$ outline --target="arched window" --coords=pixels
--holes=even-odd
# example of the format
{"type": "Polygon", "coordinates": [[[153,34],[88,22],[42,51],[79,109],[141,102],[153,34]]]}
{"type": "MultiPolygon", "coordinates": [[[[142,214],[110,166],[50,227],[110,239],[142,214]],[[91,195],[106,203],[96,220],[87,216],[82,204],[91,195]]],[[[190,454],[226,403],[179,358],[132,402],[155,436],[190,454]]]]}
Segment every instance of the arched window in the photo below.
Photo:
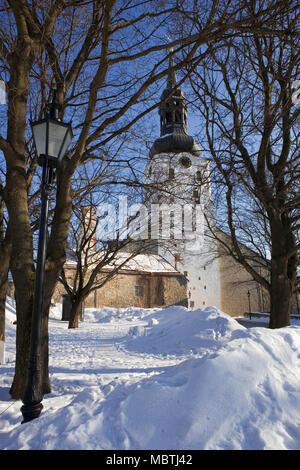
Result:
{"type": "Polygon", "coordinates": [[[167,113],[166,111],[166,124],[173,122],[172,121],[172,113],[168,111],[167,113]]]}
{"type": "Polygon", "coordinates": [[[181,114],[180,110],[176,110],[175,113],[175,121],[176,123],[180,123],[181,121],[181,114]]]}

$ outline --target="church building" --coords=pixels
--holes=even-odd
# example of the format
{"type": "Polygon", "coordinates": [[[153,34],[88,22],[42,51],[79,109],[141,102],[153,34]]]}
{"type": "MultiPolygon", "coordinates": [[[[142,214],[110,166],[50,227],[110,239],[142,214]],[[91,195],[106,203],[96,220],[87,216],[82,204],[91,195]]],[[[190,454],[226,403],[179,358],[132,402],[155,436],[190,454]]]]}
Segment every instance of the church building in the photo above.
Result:
{"type": "Polygon", "coordinates": [[[173,225],[172,239],[167,236],[167,241],[160,235],[156,247],[157,253],[174,265],[187,277],[188,298],[188,307],[193,308],[202,308],[211,304],[221,309],[220,284],[218,266],[218,251],[216,241],[210,232],[215,230],[214,217],[214,211],[211,194],[210,173],[210,160],[202,155],[201,148],[188,133],[187,122],[187,107],[184,93],[178,88],[176,76],[172,69],[173,65],[171,56],[166,88],[162,93],[159,111],[161,136],[153,143],[150,153],[150,158],[145,173],[145,179],[150,189],[150,193],[147,199],[151,205],[159,205],[161,209],[161,222],[168,226],[173,225]]]}
{"type": "MultiPolygon", "coordinates": [[[[243,316],[245,312],[269,311],[269,295],[259,284],[253,280],[244,268],[223,252],[221,240],[228,241],[230,237],[215,227],[214,207],[212,200],[210,173],[211,160],[203,155],[200,147],[188,131],[188,113],[184,94],[177,84],[176,74],[173,70],[173,59],[171,53],[166,87],[162,94],[158,112],[160,121],[160,136],[153,142],[144,176],[147,188],[146,204],[151,214],[150,232],[152,241],[151,249],[137,255],[122,267],[102,288],[91,293],[85,301],[85,307],[101,308],[106,306],[120,308],[134,306],[146,308],[176,305],[183,305],[191,309],[203,309],[208,306],[215,306],[231,316],[243,316]]],[[[63,287],[58,285],[53,302],[62,302],[65,294],[63,287]]],[[[69,271],[71,278],[74,265],[69,259],[69,271]]],[[[256,269],[263,269],[259,259],[256,269]]],[[[121,260],[124,255],[120,252],[117,257],[121,260]]],[[[297,305],[293,309],[297,314],[297,305]]]]}

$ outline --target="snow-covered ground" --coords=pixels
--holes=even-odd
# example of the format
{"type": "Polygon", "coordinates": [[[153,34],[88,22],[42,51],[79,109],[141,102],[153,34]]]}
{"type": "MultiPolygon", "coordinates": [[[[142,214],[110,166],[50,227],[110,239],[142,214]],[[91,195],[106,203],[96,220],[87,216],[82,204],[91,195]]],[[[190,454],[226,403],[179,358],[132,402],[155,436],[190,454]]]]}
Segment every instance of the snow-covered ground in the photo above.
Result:
{"type": "Polygon", "coordinates": [[[300,327],[295,324],[279,330],[270,330],[266,328],[245,328],[234,319],[211,306],[203,310],[190,311],[182,307],[142,310],[137,308],[92,310],[86,308],[84,320],[76,330],[68,330],[66,322],[60,321],[61,313],[59,307],[53,309],[50,322],[50,366],[52,393],[43,397],[44,408],[39,418],[26,424],[21,424],[20,401],[10,400],[9,389],[14,374],[15,316],[13,301],[7,302],[6,363],[0,367],[0,449],[104,449],[108,450],[173,449],[300,449],[300,327]]]}

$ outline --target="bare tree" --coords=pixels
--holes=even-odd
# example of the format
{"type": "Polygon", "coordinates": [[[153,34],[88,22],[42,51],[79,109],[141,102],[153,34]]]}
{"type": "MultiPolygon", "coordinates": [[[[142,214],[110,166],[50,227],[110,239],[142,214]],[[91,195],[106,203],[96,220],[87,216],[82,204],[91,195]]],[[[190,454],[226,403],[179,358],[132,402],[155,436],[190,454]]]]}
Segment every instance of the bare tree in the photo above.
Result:
{"type": "MultiPolygon", "coordinates": [[[[68,251],[68,258],[66,263],[63,267],[58,281],[63,285],[66,292],[69,297],[71,305],[69,324],[69,328],[77,328],[81,306],[90,293],[101,288],[108,282],[138,254],[142,253],[151,247],[152,243],[151,239],[140,240],[138,243],[133,241],[127,233],[127,227],[116,227],[106,240],[102,239],[98,240],[97,233],[98,219],[93,205],[90,200],[88,206],[77,208],[74,210],[70,225],[70,247],[68,251]]],[[[149,220],[144,220],[143,223],[147,224],[149,220]]]]}
{"type": "MultiPolygon", "coordinates": [[[[288,28],[286,37],[260,37],[254,32],[224,42],[220,48],[198,66],[190,81],[200,103],[199,108],[206,124],[206,139],[209,151],[214,161],[214,181],[219,190],[220,204],[217,212],[219,225],[230,235],[230,242],[226,243],[216,234],[226,251],[250,273],[254,280],[260,283],[269,292],[271,305],[270,328],[288,326],[291,298],[295,290],[296,270],[299,263],[299,122],[300,107],[294,104],[292,87],[300,72],[299,37],[296,33],[300,9],[277,16],[276,28],[288,28]],[[245,256],[240,241],[253,250],[265,269],[261,272],[253,267],[253,256],[245,256]]],[[[253,8],[256,2],[250,2],[249,8],[253,8]]],[[[258,23],[253,20],[253,32],[258,23]]]]}
{"type": "MultiPolygon", "coordinates": [[[[35,275],[34,248],[29,205],[38,195],[35,184],[37,177],[37,159],[31,151],[31,139],[27,131],[27,119],[41,117],[52,99],[52,90],[56,87],[61,119],[73,119],[75,136],[74,143],[57,175],[56,197],[48,246],[44,301],[44,314],[42,364],[44,394],[50,391],[48,368],[48,311],[55,286],[65,260],[69,223],[72,213],[73,179],[79,166],[104,157],[106,145],[110,144],[156,106],[153,97],[155,86],[166,73],[164,52],[167,47],[165,36],[170,31],[174,37],[170,43],[183,57],[174,67],[179,70],[185,62],[206,52],[206,44],[250,29],[249,15],[243,13],[243,2],[220,2],[213,0],[202,7],[202,23],[195,23],[193,14],[186,34],[182,37],[165,24],[172,25],[199,3],[188,1],[157,2],[153,0],[141,3],[137,9],[135,1],[119,2],[112,0],[42,0],[29,2],[22,0],[1,0],[0,40],[1,69],[7,80],[8,99],[7,103],[6,136],[0,135],[0,148],[5,157],[6,167],[4,197],[9,216],[12,248],[10,266],[15,286],[17,313],[17,347],[15,375],[11,390],[13,398],[22,398],[26,382],[35,275]],[[148,107],[144,104],[149,98],[152,102],[148,107]],[[198,52],[200,45],[205,50],[198,52]]],[[[278,0],[270,4],[261,4],[255,13],[257,34],[275,34],[273,17],[286,5],[282,0],[278,0]]]]}

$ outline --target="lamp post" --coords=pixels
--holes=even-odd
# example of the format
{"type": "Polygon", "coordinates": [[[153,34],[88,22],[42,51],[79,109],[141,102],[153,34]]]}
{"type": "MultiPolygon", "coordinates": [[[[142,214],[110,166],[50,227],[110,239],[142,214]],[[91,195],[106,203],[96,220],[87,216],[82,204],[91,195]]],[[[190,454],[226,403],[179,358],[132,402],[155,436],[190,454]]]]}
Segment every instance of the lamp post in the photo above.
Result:
{"type": "Polygon", "coordinates": [[[37,260],[35,288],[31,332],[30,354],[29,359],[28,380],[21,409],[23,417],[22,424],[38,417],[43,407],[42,402],[43,396],[41,380],[40,358],[41,354],[42,338],[42,324],[43,290],[45,269],[48,215],[49,201],[54,168],[59,167],[61,162],[72,139],[72,132],[71,125],[66,123],[61,122],[58,118],[58,108],[55,92],[49,115],[45,119],[31,123],[32,130],[39,163],[42,168],[41,197],[41,205],[37,260]]]}
{"type": "Polygon", "coordinates": [[[250,321],[251,319],[251,302],[250,298],[251,294],[250,295],[250,290],[248,290],[248,294],[247,292],[248,298],[249,309],[250,317],[250,321]]]}

